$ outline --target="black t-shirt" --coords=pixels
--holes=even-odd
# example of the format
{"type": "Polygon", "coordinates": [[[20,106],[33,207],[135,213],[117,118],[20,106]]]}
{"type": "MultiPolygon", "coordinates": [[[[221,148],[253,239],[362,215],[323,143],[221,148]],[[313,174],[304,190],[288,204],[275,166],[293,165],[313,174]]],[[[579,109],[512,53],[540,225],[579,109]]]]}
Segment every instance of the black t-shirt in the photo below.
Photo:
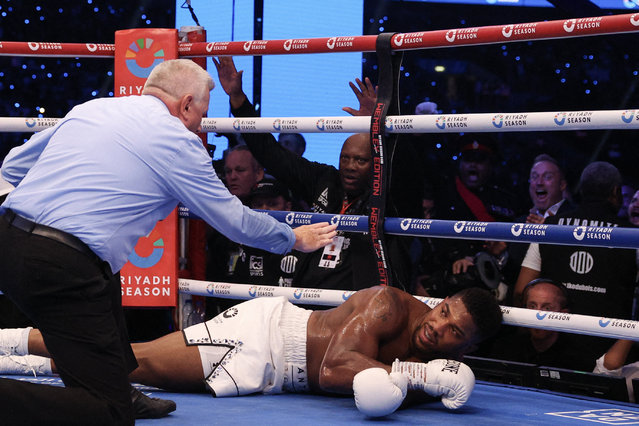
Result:
{"type": "MultiPolygon", "coordinates": [[[[332,166],[310,161],[291,152],[278,143],[270,133],[247,133],[242,135],[253,155],[268,173],[290,188],[295,197],[307,203],[314,213],[340,213],[345,197],[338,170],[332,166]]],[[[376,285],[378,281],[376,258],[368,233],[338,233],[343,238],[338,259],[334,262],[322,262],[323,258],[327,258],[325,249],[301,255],[293,283],[294,287],[351,290],[358,290],[376,285]]],[[[398,174],[393,174],[396,187],[404,188],[403,193],[392,199],[387,208],[387,216],[416,217],[421,213],[421,191],[415,191],[416,185],[401,185],[407,175],[411,174],[410,168],[398,167],[398,174]]],[[[394,276],[393,285],[407,288],[410,280],[410,259],[408,254],[412,237],[387,236],[386,240],[389,260],[394,276]]],[[[369,191],[365,193],[355,200],[343,214],[352,215],[368,215],[369,191]]],[[[232,111],[235,116],[245,117],[256,115],[252,105],[247,101],[239,108],[232,111]]]]}
{"type": "Polygon", "coordinates": [[[596,359],[605,352],[593,352],[589,350],[587,342],[572,334],[560,333],[556,341],[550,348],[543,352],[537,352],[531,341],[529,333],[523,329],[497,340],[496,340],[489,356],[498,359],[552,367],[592,372],[595,366],[596,359]]]}
{"type": "MultiPolygon", "coordinates": [[[[540,244],[541,268],[540,276],[562,282],[568,288],[572,313],[613,318],[630,319],[632,314],[632,303],[637,272],[636,261],[636,250],[600,247],[540,244]]],[[[608,202],[584,202],[575,210],[547,218],[545,223],[550,224],[585,226],[585,232],[596,233],[596,228],[607,227],[628,226],[628,222],[622,222],[616,215],[616,209],[608,202]]]]}

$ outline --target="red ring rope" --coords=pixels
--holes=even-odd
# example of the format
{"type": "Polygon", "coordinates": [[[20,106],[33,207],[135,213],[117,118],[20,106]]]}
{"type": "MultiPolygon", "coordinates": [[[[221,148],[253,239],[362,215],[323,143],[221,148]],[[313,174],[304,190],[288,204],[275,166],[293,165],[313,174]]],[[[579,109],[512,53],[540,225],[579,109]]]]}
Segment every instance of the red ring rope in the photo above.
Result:
{"type": "MultiPolygon", "coordinates": [[[[453,46],[490,44],[520,41],[566,38],[623,33],[639,32],[639,13],[608,16],[477,27],[395,34],[392,39],[392,49],[397,50],[408,50],[447,47],[453,46]]],[[[374,52],[377,35],[332,37],[278,40],[261,40],[226,42],[212,42],[178,43],[178,53],[180,57],[234,56],[344,52],[374,52]]],[[[5,55],[73,57],[113,57],[115,49],[113,44],[0,41],[0,56],[5,55]]]]}

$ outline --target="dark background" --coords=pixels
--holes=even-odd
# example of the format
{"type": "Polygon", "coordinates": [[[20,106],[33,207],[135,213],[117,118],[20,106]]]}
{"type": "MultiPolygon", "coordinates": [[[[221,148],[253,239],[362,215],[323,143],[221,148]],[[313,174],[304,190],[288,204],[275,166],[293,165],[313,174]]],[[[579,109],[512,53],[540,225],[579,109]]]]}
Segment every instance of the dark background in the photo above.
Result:
{"type": "MultiPolygon", "coordinates": [[[[408,51],[404,53],[402,77],[400,81],[400,101],[403,114],[413,114],[417,104],[425,100],[436,102],[440,113],[471,113],[633,109],[639,105],[638,80],[637,34],[619,35],[497,44],[491,45],[408,51]],[[446,65],[446,73],[434,72],[434,65],[446,65]]],[[[618,167],[626,179],[637,189],[639,150],[636,131],[602,131],[512,132],[492,135],[498,142],[500,150],[497,178],[500,185],[511,189],[528,203],[527,179],[532,160],[538,153],[549,153],[563,165],[573,192],[582,169],[593,160],[609,161],[618,167]]],[[[365,2],[364,34],[379,34],[381,26],[385,32],[408,32],[509,24],[626,13],[630,10],[601,10],[586,0],[552,1],[557,7],[543,8],[438,4],[408,1],[365,2]]],[[[455,166],[453,158],[457,153],[456,134],[437,135],[424,138],[420,146],[431,176],[450,174],[455,166]]],[[[375,54],[366,53],[362,74],[377,77],[375,54]]]]}
{"type": "MultiPolygon", "coordinates": [[[[400,90],[402,113],[412,115],[416,105],[425,100],[436,102],[441,113],[468,113],[630,109],[639,106],[637,90],[637,34],[548,41],[522,42],[481,46],[411,51],[405,53],[400,90]],[[435,73],[432,68],[438,64],[446,65],[446,73],[435,73]]],[[[0,2],[0,41],[37,41],[113,43],[116,29],[175,26],[175,2],[166,0],[118,1],[4,1],[0,2]]],[[[95,97],[112,96],[112,59],[59,59],[0,56],[0,116],[25,117],[62,117],[72,106],[95,97]]],[[[574,185],[583,166],[594,160],[609,161],[618,166],[626,178],[635,181],[639,154],[635,131],[605,131],[563,132],[518,132],[492,135],[499,141],[500,153],[497,174],[499,180],[527,201],[526,182],[530,162],[537,153],[546,152],[558,158],[568,172],[569,182],[574,185]]],[[[363,34],[421,31],[561,19],[629,12],[625,10],[596,10],[586,0],[556,1],[558,8],[454,5],[404,1],[379,1],[365,0],[363,34]]],[[[452,169],[457,148],[454,143],[455,134],[426,136],[420,145],[423,160],[432,174],[449,173],[452,169]]],[[[26,140],[30,134],[0,133],[0,158],[4,157],[10,148],[26,140]]],[[[363,74],[377,80],[375,54],[364,54],[363,74]]]]}

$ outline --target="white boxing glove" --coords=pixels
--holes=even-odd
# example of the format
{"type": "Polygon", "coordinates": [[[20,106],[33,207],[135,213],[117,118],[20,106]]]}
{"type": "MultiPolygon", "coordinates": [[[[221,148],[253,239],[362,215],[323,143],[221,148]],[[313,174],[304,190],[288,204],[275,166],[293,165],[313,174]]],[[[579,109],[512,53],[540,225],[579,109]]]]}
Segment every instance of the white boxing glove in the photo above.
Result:
{"type": "Polygon", "coordinates": [[[369,417],[378,417],[387,415],[393,413],[401,404],[406,396],[407,392],[408,379],[405,375],[398,373],[388,373],[382,368],[369,368],[358,373],[354,376],[353,385],[354,398],[357,408],[364,414],[369,417]]]}
{"type": "Polygon", "coordinates": [[[458,361],[442,359],[437,359],[426,363],[408,362],[404,362],[397,360],[392,364],[392,372],[398,372],[407,376],[409,381],[408,386],[408,390],[421,390],[432,396],[441,396],[443,405],[450,409],[457,409],[466,403],[474,387],[475,379],[473,372],[468,366],[458,361]]]}

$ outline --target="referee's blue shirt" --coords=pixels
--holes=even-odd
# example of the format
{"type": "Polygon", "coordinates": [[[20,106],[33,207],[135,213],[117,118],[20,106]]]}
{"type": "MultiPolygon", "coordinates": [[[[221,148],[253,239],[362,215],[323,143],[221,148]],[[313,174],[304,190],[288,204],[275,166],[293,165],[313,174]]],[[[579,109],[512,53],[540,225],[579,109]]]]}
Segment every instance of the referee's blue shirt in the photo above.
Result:
{"type": "Polygon", "coordinates": [[[213,169],[211,159],[198,136],[188,130],[177,117],[172,116],[164,103],[154,96],[144,95],[91,100],[72,109],[56,126],[35,134],[23,145],[12,149],[2,163],[1,176],[16,187],[8,196],[3,206],[37,223],[50,226],[74,235],[84,242],[116,272],[125,264],[139,237],[148,235],[158,220],[165,218],[181,202],[196,214],[233,241],[281,254],[291,250],[295,241],[294,233],[289,227],[264,214],[257,213],[242,205],[239,199],[230,194],[213,169]]]}

